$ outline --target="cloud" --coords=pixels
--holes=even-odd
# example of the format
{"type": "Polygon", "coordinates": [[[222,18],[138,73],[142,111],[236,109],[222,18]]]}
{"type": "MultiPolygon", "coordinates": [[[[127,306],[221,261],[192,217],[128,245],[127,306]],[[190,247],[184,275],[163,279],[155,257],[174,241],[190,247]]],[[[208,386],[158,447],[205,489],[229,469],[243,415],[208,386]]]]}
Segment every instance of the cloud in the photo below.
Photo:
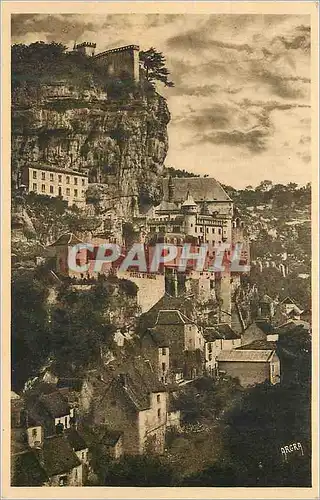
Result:
{"type": "Polygon", "coordinates": [[[229,131],[221,131],[210,134],[205,135],[199,138],[199,143],[206,142],[210,142],[214,144],[226,145],[233,146],[243,146],[253,153],[259,153],[267,149],[267,138],[269,134],[268,130],[263,128],[256,128],[248,131],[235,130],[229,131]]]}

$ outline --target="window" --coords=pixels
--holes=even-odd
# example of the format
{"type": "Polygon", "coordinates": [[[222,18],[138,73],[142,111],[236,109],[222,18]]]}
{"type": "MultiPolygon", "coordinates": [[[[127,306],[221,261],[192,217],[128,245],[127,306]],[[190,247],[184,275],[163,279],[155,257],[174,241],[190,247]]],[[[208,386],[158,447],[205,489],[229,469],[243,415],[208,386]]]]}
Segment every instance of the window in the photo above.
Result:
{"type": "Polygon", "coordinates": [[[209,361],[213,360],[212,359],[212,354],[209,354],[209,361]]]}
{"type": "Polygon", "coordinates": [[[58,189],[58,195],[61,196],[62,196],[62,189],[60,186],[58,189]]]}
{"type": "Polygon", "coordinates": [[[77,197],[78,195],[78,191],[76,188],[74,191],[74,196],[77,197]]]}
{"type": "Polygon", "coordinates": [[[206,230],[207,234],[209,231],[209,227],[207,227],[206,230]]]}
{"type": "Polygon", "coordinates": [[[82,452],[82,459],[85,459],[85,454],[86,453],[82,452]]]}
{"type": "Polygon", "coordinates": [[[33,191],[36,192],[37,192],[37,184],[35,183],[33,183],[33,191]]]}
{"type": "Polygon", "coordinates": [[[221,234],[221,228],[218,228],[218,234],[221,234]]]}
{"type": "Polygon", "coordinates": [[[157,395],[157,403],[160,403],[160,395],[157,395]]]}
{"type": "Polygon", "coordinates": [[[166,354],[166,348],[162,348],[162,355],[165,356],[166,354]]]}
{"type": "Polygon", "coordinates": [[[78,183],[78,179],[76,176],[74,179],[74,184],[77,185],[78,183]]]}
{"type": "Polygon", "coordinates": [[[69,196],[70,196],[70,188],[67,188],[66,191],[66,195],[69,196]]]}
{"type": "Polygon", "coordinates": [[[65,428],[69,427],[68,426],[68,418],[66,415],[65,420],[65,428]]]}
{"type": "Polygon", "coordinates": [[[52,173],[50,173],[50,181],[53,181],[54,179],[54,174],[52,173]]]}
{"type": "Polygon", "coordinates": [[[59,486],[67,486],[67,476],[61,476],[59,479],[59,486]]]}
{"type": "Polygon", "coordinates": [[[45,184],[42,184],[41,189],[42,192],[44,193],[46,191],[45,186],[45,184]]]}
{"type": "Polygon", "coordinates": [[[82,179],[82,186],[85,186],[85,179],[82,179]]]}
{"type": "Polygon", "coordinates": [[[37,179],[37,172],[35,171],[33,171],[33,179],[37,179]]]}
{"type": "Polygon", "coordinates": [[[54,188],[51,184],[50,186],[50,193],[53,194],[54,192],[54,188]]]}
{"type": "Polygon", "coordinates": [[[68,175],[66,178],[66,183],[69,184],[70,184],[70,178],[68,175]]]}
{"type": "Polygon", "coordinates": [[[58,181],[61,182],[62,182],[62,175],[58,175],[58,181]]]}
{"type": "Polygon", "coordinates": [[[208,344],[208,351],[211,352],[212,352],[212,344],[210,341],[208,344]]]}
{"type": "Polygon", "coordinates": [[[159,409],[157,411],[158,417],[160,420],[161,416],[161,410],[159,409]]]}
{"type": "Polygon", "coordinates": [[[42,172],[41,175],[41,179],[44,180],[45,180],[45,172],[42,172]]]}
{"type": "Polygon", "coordinates": [[[197,225],[195,228],[195,231],[197,234],[198,230],[197,225]]]}
{"type": "Polygon", "coordinates": [[[163,362],[162,365],[162,371],[165,371],[166,369],[166,363],[163,362]]]}
{"type": "Polygon", "coordinates": [[[37,429],[35,428],[33,429],[32,430],[32,435],[35,439],[37,436],[37,429]]]}

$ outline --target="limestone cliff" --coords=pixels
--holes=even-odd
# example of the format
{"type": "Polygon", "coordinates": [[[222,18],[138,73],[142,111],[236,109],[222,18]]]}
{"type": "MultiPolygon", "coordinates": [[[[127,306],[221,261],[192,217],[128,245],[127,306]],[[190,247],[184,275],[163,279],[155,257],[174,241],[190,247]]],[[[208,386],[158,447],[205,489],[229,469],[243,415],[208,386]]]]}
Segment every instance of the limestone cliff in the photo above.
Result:
{"type": "Polygon", "coordinates": [[[165,99],[157,93],[143,94],[139,92],[129,94],[125,99],[119,100],[110,99],[106,93],[99,90],[93,85],[87,89],[79,88],[65,81],[39,85],[37,89],[29,87],[26,83],[13,88],[12,101],[12,164],[13,182],[17,181],[19,172],[24,165],[31,162],[51,164],[88,171],[89,181],[93,184],[89,191],[89,201],[111,207],[125,218],[129,218],[139,202],[145,203],[158,197],[158,178],[161,174],[168,147],[167,128],[170,116],[165,99]]]}

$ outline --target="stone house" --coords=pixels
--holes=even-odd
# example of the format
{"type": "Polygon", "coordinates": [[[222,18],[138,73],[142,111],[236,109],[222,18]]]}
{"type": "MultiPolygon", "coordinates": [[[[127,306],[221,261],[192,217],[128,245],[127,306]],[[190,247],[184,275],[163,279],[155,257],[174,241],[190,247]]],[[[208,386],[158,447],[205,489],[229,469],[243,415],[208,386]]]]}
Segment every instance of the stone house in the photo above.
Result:
{"type": "Polygon", "coordinates": [[[115,460],[120,459],[123,455],[123,433],[119,431],[115,431],[102,427],[101,428],[99,443],[100,447],[104,453],[106,455],[115,460]]]}
{"type": "Polygon", "coordinates": [[[241,385],[244,387],[252,386],[267,381],[272,384],[276,384],[280,382],[280,361],[275,351],[271,349],[257,349],[253,350],[245,349],[237,349],[230,351],[221,351],[217,358],[218,366],[219,376],[228,376],[239,379],[241,385]]]}
{"type": "Polygon", "coordinates": [[[169,310],[159,310],[154,327],[143,332],[141,336],[141,342],[142,348],[152,364],[159,378],[163,383],[174,382],[183,377],[188,379],[193,378],[202,374],[203,362],[203,354],[205,342],[201,331],[197,324],[186,316],[179,310],[169,310]]]}
{"type": "Polygon", "coordinates": [[[83,486],[83,466],[65,435],[56,435],[45,438],[34,447],[12,456],[12,470],[11,477],[13,486],[83,486]]]}
{"type": "Polygon", "coordinates": [[[67,429],[71,427],[71,425],[75,418],[74,408],[71,408],[67,400],[58,390],[49,394],[43,394],[39,397],[38,402],[37,408],[45,423],[47,435],[54,434],[56,429],[59,423],[63,429],[67,429]]]}
{"type": "Polygon", "coordinates": [[[142,454],[148,451],[152,453],[160,454],[164,451],[168,404],[167,392],[163,384],[159,382],[156,375],[153,371],[149,361],[135,358],[104,379],[96,379],[94,385],[95,390],[92,402],[92,425],[97,426],[105,426],[110,430],[122,433],[123,453],[132,455],[137,454],[142,454]]]}
{"type": "Polygon", "coordinates": [[[68,206],[75,205],[80,208],[84,208],[86,201],[86,191],[88,187],[88,174],[68,168],[64,168],[52,165],[41,165],[33,164],[25,166],[22,175],[22,183],[26,186],[27,192],[32,192],[52,197],[59,197],[68,202],[68,206]]]}
{"type": "Polygon", "coordinates": [[[241,346],[241,336],[232,329],[228,323],[218,323],[213,326],[220,336],[220,342],[221,350],[230,350],[235,349],[241,346]]]}
{"type": "Polygon", "coordinates": [[[255,341],[261,340],[275,342],[278,340],[278,334],[274,330],[274,328],[270,322],[262,320],[257,320],[247,327],[245,331],[241,334],[241,344],[242,346],[250,344],[255,341]]]}
{"type": "Polygon", "coordinates": [[[205,371],[207,375],[211,376],[215,376],[217,373],[217,357],[220,352],[222,348],[221,341],[221,336],[219,332],[213,327],[204,328],[205,349],[204,353],[205,359],[205,371]]]}

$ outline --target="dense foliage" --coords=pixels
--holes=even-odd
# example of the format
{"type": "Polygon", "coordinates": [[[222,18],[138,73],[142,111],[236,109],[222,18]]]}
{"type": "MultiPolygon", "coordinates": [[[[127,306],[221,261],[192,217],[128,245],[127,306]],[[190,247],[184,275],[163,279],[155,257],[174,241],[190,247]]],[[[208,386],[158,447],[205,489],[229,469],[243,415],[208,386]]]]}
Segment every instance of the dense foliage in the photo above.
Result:
{"type": "Polygon", "coordinates": [[[12,82],[13,88],[19,87],[25,83],[33,83],[35,95],[40,85],[46,83],[52,84],[53,82],[66,80],[68,83],[87,88],[94,84],[101,85],[106,85],[109,81],[106,71],[103,67],[96,65],[92,59],[76,52],[68,52],[67,47],[60,43],[53,42],[47,43],[40,41],[29,45],[21,44],[16,44],[12,46],[11,56],[12,66],[12,82]]]}
{"type": "Polygon", "coordinates": [[[154,88],[156,80],[162,83],[167,87],[173,87],[174,83],[169,79],[170,73],[166,66],[166,61],[164,55],[156,49],[152,47],[146,51],[140,51],[139,56],[140,62],[144,70],[146,79],[154,88]]]}

